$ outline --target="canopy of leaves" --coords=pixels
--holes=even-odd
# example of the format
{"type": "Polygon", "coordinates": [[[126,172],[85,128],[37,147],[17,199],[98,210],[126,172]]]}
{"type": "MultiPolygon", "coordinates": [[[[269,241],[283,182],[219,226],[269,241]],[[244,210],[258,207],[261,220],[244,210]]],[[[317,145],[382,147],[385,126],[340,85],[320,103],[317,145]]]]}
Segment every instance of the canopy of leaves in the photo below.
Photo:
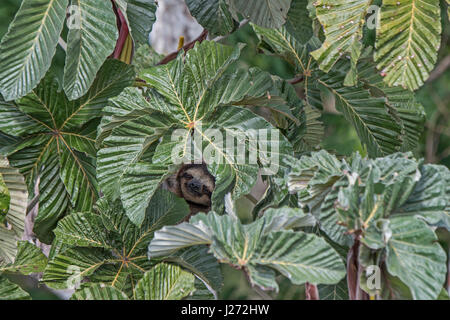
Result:
{"type": "MultiPolygon", "coordinates": [[[[135,226],[127,217],[119,201],[112,204],[103,198],[97,204],[97,213],[73,213],[60,221],[55,231],[56,236],[53,245],[59,247],[53,253],[44,273],[43,280],[49,287],[60,288],[81,288],[79,292],[75,294],[74,299],[87,299],[103,296],[116,297],[120,296],[137,299],[179,298],[179,292],[170,293],[170,287],[166,289],[158,287],[159,281],[167,282],[167,286],[181,286],[187,295],[191,292],[194,280],[192,275],[178,269],[165,266],[151,269],[159,260],[148,260],[146,252],[149,241],[153,238],[154,232],[163,226],[177,223],[183,219],[189,212],[188,206],[183,199],[178,198],[168,191],[159,189],[149,205],[143,222],[140,227],[135,226]],[[147,288],[154,285],[156,291],[152,293],[147,288]],[[101,285],[107,289],[101,289],[95,285],[101,285]],[[165,293],[157,290],[169,290],[165,293]],[[83,279],[90,279],[84,284],[83,279]],[[155,279],[159,274],[161,279],[155,279]],[[161,268],[165,271],[160,273],[161,268]]],[[[204,273],[210,268],[217,268],[217,264],[211,265],[203,258],[204,265],[197,266],[195,261],[187,256],[180,256],[179,260],[199,277],[208,280],[204,273]]]]}
{"type": "Polygon", "coordinates": [[[149,247],[149,257],[163,256],[185,247],[205,244],[210,246],[210,250],[220,262],[230,264],[246,271],[252,284],[265,289],[273,289],[278,290],[278,285],[275,279],[275,270],[286,276],[295,284],[302,284],[306,282],[330,284],[336,283],[345,275],[344,266],[338,254],[322,238],[299,231],[295,232],[290,229],[314,225],[314,220],[299,209],[283,208],[269,210],[260,218],[248,225],[242,225],[233,212],[221,216],[211,212],[206,215],[202,213],[196,215],[187,223],[183,223],[176,226],[167,226],[157,232],[149,247]]]}
{"type": "MultiPolygon", "coordinates": [[[[144,275],[138,282],[133,292],[133,298],[137,300],[179,300],[191,294],[195,290],[194,283],[194,277],[191,273],[184,271],[179,267],[162,263],[157,265],[147,272],[144,275]]],[[[128,298],[125,293],[111,286],[104,286],[95,284],[75,292],[70,299],[75,300],[127,300],[128,298]]]]}
{"type": "Polygon", "coordinates": [[[34,245],[25,241],[19,241],[17,244],[17,254],[13,262],[5,263],[0,260],[0,300],[5,300],[30,299],[29,294],[16,284],[8,280],[5,276],[5,274],[14,273],[19,273],[25,275],[42,272],[47,264],[47,257],[34,245]]]}
{"type": "MultiPolygon", "coordinates": [[[[105,110],[97,143],[101,146],[98,156],[98,176],[100,187],[107,197],[114,199],[120,197],[130,219],[138,225],[143,221],[145,209],[157,188],[170,171],[170,166],[206,159],[209,171],[216,179],[216,188],[212,196],[212,204],[219,211],[223,210],[223,196],[230,191],[234,200],[248,193],[256,182],[259,167],[256,162],[237,160],[238,156],[249,158],[249,152],[257,152],[259,164],[270,165],[270,152],[282,159],[292,154],[292,146],[280,132],[263,118],[242,107],[248,104],[262,105],[284,116],[293,117],[290,111],[291,100],[285,92],[293,89],[287,84],[280,89],[274,85],[283,81],[257,69],[232,74],[225,72],[239,56],[241,47],[233,48],[221,45],[214,42],[204,41],[188,52],[184,58],[181,53],[177,59],[165,65],[151,68],[142,72],[140,77],[153,87],[143,95],[138,89],[127,89],[119,96],[113,99],[105,110]],[[272,141],[279,149],[262,152],[258,130],[268,131],[269,135],[262,142],[272,141]],[[231,147],[225,137],[235,139],[231,147]],[[198,150],[204,151],[199,155],[198,150]]],[[[278,172],[281,176],[286,169],[281,162],[278,172]]]]}
{"type": "Polygon", "coordinates": [[[51,232],[59,219],[72,209],[81,211],[90,209],[98,196],[95,174],[95,158],[96,153],[95,142],[97,121],[95,120],[110,97],[118,94],[135,79],[132,67],[112,59],[104,65],[88,93],[78,100],[69,101],[63,92],[59,92],[57,80],[49,75],[31,93],[15,102],[1,101],[0,118],[0,130],[14,137],[10,143],[2,144],[0,151],[7,155],[12,165],[20,170],[26,179],[30,194],[34,194],[34,189],[39,176],[39,212],[34,225],[34,231],[42,242],[50,243],[53,237],[51,232]]]}
{"type": "MultiPolygon", "coordinates": [[[[328,74],[320,70],[321,66],[313,62],[314,51],[321,43],[314,37],[306,43],[302,42],[284,27],[277,29],[264,29],[253,24],[253,28],[260,39],[262,48],[279,56],[291,63],[304,82],[304,102],[314,110],[322,110],[327,96],[333,97],[336,107],[354,127],[361,141],[365,145],[370,156],[382,156],[398,151],[410,151],[417,145],[418,137],[423,129],[423,125],[425,118],[423,107],[415,101],[414,95],[399,87],[389,88],[383,82],[382,76],[377,73],[374,63],[370,57],[371,52],[367,51],[352,63],[344,60],[334,61],[327,70],[328,74]],[[352,86],[346,86],[349,79],[348,69],[352,68],[352,86]]],[[[311,136],[312,141],[317,141],[317,130],[316,134],[311,136]]],[[[314,130],[314,124],[308,124],[307,129],[314,130]]]]}
{"type": "Polygon", "coordinates": [[[49,69],[56,51],[56,47],[60,39],[67,10],[68,14],[67,21],[68,32],[63,87],[69,101],[76,100],[85,95],[94,83],[96,76],[105,60],[114,50],[119,33],[117,29],[116,18],[117,9],[123,14],[134,41],[147,44],[152,26],[155,21],[156,4],[154,0],[116,0],[114,7],[112,1],[78,0],[42,0],[24,0],[0,46],[0,92],[6,101],[14,100],[22,97],[31,92],[41,81],[49,69]]]}
{"type": "Polygon", "coordinates": [[[0,92],[7,101],[13,100],[24,96],[37,86],[48,70],[55,52],[59,36],[62,30],[68,4],[68,0],[24,0],[11,25],[7,33],[3,38],[0,44],[0,92]]]}
{"type": "Polygon", "coordinates": [[[423,164],[412,159],[411,155],[398,153],[387,157],[374,159],[363,159],[356,153],[348,162],[344,159],[340,160],[324,151],[320,151],[309,157],[304,157],[295,164],[289,176],[289,188],[298,193],[299,203],[309,209],[318,218],[320,229],[334,241],[342,245],[349,245],[352,241],[346,234],[360,233],[362,243],[373,250],[381,250],[386,257],[386,263],[389,273],[397,277],[408,286],[414,299],[435,299],[441,291],[446,272],[446,254],[436,241],[437,237],[429,225],[437,225],[450,229],[448,205],[450,197],[447,188],[447,183],[450,172],[447,167],[423,164]],[[429,273],[422,270],[434,270],[429,273]]]}
{"type": "Polygon", "coordinates": [[[412,90],[419,88],[428,77],[437,59],[437,50],[440,46],[441,22],[439,0],[418,1],[420,0],[382,1],[380,19],[375,19],[370,16],[378,13],[371,8],[373,1],[367,0],[338,1],[321,0],[313,2],[313,6],[308,7],[324,28],[325,40],[320,48],[312,53],[322,71],[328,72],[341,56],[346,56],[352,62],[346,79],[346,85],[355,85],[356,71],[355,67],[363,47],[361,40],[367,15],[371,21],[370,29],[376,28],[376,50],[373,56],[377,62],[377,67],[385,77],[385,82],[391,86],[400,86],[412,90]]]}

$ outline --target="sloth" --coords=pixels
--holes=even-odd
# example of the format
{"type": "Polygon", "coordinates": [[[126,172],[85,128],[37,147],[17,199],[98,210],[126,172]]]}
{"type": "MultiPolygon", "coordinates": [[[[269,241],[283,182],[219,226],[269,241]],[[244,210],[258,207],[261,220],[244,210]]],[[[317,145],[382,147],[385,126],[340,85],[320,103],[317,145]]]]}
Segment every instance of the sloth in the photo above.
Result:
{"type": "Polygon", "coordinates": [[[206,164],[202,163],[203,164],[185,164],[179,169],[177,173],[167,178],[164,184],[164,188],[172,192],[178,196],[184,198],[190,207],[190,214],[187,218],[199,212],[209,212],[211,205],[211,196],[215,186],[215,179],[207,170],[206,164]]]}

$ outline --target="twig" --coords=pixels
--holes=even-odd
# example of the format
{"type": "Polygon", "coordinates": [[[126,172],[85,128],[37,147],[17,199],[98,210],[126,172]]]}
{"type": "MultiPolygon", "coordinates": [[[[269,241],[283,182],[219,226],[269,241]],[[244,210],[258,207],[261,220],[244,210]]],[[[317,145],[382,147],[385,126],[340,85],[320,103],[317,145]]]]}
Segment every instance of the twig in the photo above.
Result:
{"type": "MultiPolygon", "coordinates": [[[[243,27],[244,26],[249,23],[249,20],[247,19],[245,19],[241,21],[237,29],[239,29],[243,27]]],[[[226,38],[229,35],[224,35],[226,36],[218,36],[211,40],[217,42],[222,40],[226,38]]]]}
{"type": "Polygon", "coordinates": [[[166,64],[171,61],[175,59],[178,55],[178,53],[183,49],[185,53],[189,50],[193,48],[196,42],[201,42],[205,40],[208,34],[208,32],[205,28],[203,31],[197,38],[183,46],[182,48],[176,51],[171,53],[165,57],[159,62],[158,61],[157,65],[161,65],[166,64]]]}
{"type": "Polygon", "coordinates": [[[301,77],[297,77],[287,80],[287,82],[293,85],[304,81],[304,80],[303,76],[299,76],[301,77]]]}
{"type": "Polygon", "coordinates": [[[319,294],[317,286],[308,282],[305,283],[305,288],[306,300],[320,300],[319,298],[319,294]]]}
{"type": "Polygon", "coordinates": [[[67,43],[61,38],[63,37],[59,37],[58,42],[58,43],[63,50],[66,51],[67,51],[67,43]]]}
{"type": "Polygon", "coordinates": [[[428,83],[433,81],[440,77],[450,66],[450,55],[448,55],[443,59],[442,59],[440,63],[437,66],[431,73],[428,79],[427,80],[428,83]]]}
{"type": "MultiPolygon", "coordinates": [[[[184,50],[185,53],[189,50],[193,48],[196,42],[201,42],[205,40],[207,38],[208,32],[205,28],[202,33],[197,38],[183,46],[182,48],[169,54],[160,61],[157,65],[161,65],[166,64],[176,58],[181,50],[184,50]]],[[[242,20],[238,28],[238,29],[246,25],[249,21],[250,20],[245,19],[243,20],[242,20]]],[[[211,40],[217,42],[227,37],[225,36],[218,36],[211,40]]]]}

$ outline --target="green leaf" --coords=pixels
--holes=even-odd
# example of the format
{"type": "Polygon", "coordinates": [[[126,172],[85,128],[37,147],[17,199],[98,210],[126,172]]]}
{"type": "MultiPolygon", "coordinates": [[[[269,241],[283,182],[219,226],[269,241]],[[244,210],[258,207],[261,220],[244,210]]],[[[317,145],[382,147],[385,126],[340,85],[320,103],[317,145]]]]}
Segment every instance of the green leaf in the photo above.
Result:
{"type": "Polygon", "coordinates": [[[306,282],[314,284],[333,284],[339,281],[345,275],[344,266],[338,254],[327,244],[325,240],[312,234],[308,234],[301,232],[278,231],[267,234],[268,236],[261,239],[255,253],[254,262],[274,268],[287,277],[295,284],[302,284],[306,282]]]}
{"type": "Polygon", "coordinates": [[[0,300],[26,300],[31,299],[30,295],[19,286],[16,284],[9,281],[6,277],[2,276],[0,276],[0,300]]]}
{"type": "Polygon", "coordinates": [[[358,77],[365,85],[369,87],[369,91],[373,97],[385,97],[387,109],[402,126],[402,137],[403,143],[400,151],[410,151],[416,148],[421,135],[423,131],[423,127],[425,122],[425,112],[423,106],[416,101],[413,93],[400,87],[389,87],[384,83],[383,78],[377,71],[371,57],[368,61],[362,60],[358,67],[358,77]]]}
{"type": "Polygon", "coordinates": [[[47,264],[47,260],[46,256],[42,253],[40,249],[33,244],[26,241],[19,241],[18,244],[17,254],[14,263],[6,265],[0,268],[0,272],[18,272],[25,275],[28,275],[32,273],[38,273],[43,271],[47,264]]]}
{"type": "Polygon", "coordinates": [[[0,217],[0,266],[6,263],[13,263],[17,250],[17,240],[21,239],[24,231],[25,218],[27,209],[28,191],[24,179],[17,169],[10,167],[7,160],[0,157],[0,178],[4,185],[7,189],[9,198],[7,210],[4,215],[0,217]],[[8,229],[4,224],[4,222],[8,223],[8,229]]]}
{"type": "Polygon", "coordinates": [[[72,246],[87,247],[104,247],[109,248],[110,246],[106,238],[106,234],[104,233],[102,220],[99,215],[90,213],[73,213],[59,221],[58,225],[54,230],[55,236],[63,240],[63,242],[72,246]]]}
{"type": "Polygon", "coordinates": [[[115,15],[112,9],[112,4],[107,1],[98,2],[94,0],[72,0],[71,5],[77,8],[76,13],[79,20],[77,26],[72,26],[69,30],[67,41],[67,51],[64,69],[64,90],[69,100],[75,100],[86,94],[102,64],[113,51],[115,47],[118,34],[115,15]]]}
{"type": "Polygon", "coordinates": [[[278,79],[271,79],[268,74],[257,70],[250,72],[259,83],[241,81],[231,82],[227,69],[239,56],[242,45],[234,49],[209,41],[203,41],[187,52],[185,58],[181,55],[175,60],[167,64],[145,70],[140,76],[153,87],[144,96],[137,90],[128,90],[112,101],[102,121],[102,127],[97,143],[103,146],[99,152],[98,176],[101,188],[107,196],[114,199],[120,196],[130,217],[138,224],[140,219],[131,216],[141,216],[153,193],[168,171],[183,162],[190,163],[198,158],[200,148],[204,152],[209,171],[216,179],[216,187],[212,197],[212,204],[216,211],[223,211],[223,197],[230,191],[234,200],[249,192],[255,183],[259,169],[274,171],[282,176],[286,166],[276,161],[292,154],[292,146],[282,134],[263,118],[248,110],[230,104],[250,104],[263,106],[287,116],[292,116],[289,109],[293,88],[278,79]],[[236,160],[236,156],[245,156],[253,151],[256,156],[254,163],[236,160]],[[267,88],[278,97],[283,97],[272,104],[262,88],[267,88]],[[233,146],[224,146],[224,135],[233,139],[233,146]],[[271,89],[267,86],[266,79],[273,81],[271,89]],[[260,131],[268,132],[267,136],[258,136],[260,131]],[[120,189],[118,182],[126,180],[120,189]],[[271,146],[263,150],[270,140],[271,146]],[[152,178],[145,177],[146,171],[152,178]],[[247,151],[242,151],[244,145],[247,151]]]}
{"type": "Polygon", "coordinates": [[[424,222],[412,217],[393,217],[390,221],[390,228],[393,232],[387,247],[387,257],[386,262],[389,273],[401,279],[410,289],[414,299],[436,299],[441,291],[446,275],[446,256],[445,252],[436,241],[437,238],[432,230],[424,222]]]}
{"type": "Polygon", "coordinates": [[[165,166],[142,163],[138,163],[129,167],[125,174],[121,188],[121,199],[128,216],[132,222],[137,225],[141,225],[145,217],[145,211],[156,191],[167,174],[167,167],[165,166]]]}
{"type": "Polygon", "coordinates": [[[240,52],[242,45],[237,46],[233,49],[232,47],[220,45],[212,41],[205,41],[196,44],[194,48],[188,51],[183,64],[181,55],[175,60],[165,65],[156,67],[143,71],[140,76],[144,80],[151,85],[173,105],[170,111],[172,115],[178,119],[184,126],[189,123],[197,121],[210,111],[212,111],[217,105],[210,105],[208,98],[216,94],[210,90],[216,82],[233,62],[239,58],[240,52]],[[190,87],[185,85],[186,80],[193,85],[190,87]]]}
{"type": "Polygon", "coordinates": [[[347,87],[343,86],[342,75],[330,73],[317,78],[318,83],[331,92],[335,97],[338,110],[342,112],[347,120],[353,124],[362,143],[366,145],[369,155],[374,156],[380,156],[392,153],[399,150],[401,145],[401,127],[393,116],[389,112],[384,98],[380,98],[372,97],[367,89],[360,84],[354,87],[347,87]]]}
{"type": "MultiPolygon", "coordinates": [[[[69,248],[58,254],[54,258],[49,261],[44,273],[42,280],[47,285],[56,289],[75,289],[79,287],[83,279],[90,276],[102,266],[115,260],[117,260],[112,254],[105,250],[100,248],[69,248]]],[[[117,286],[119,278],[120,272],[117,273],[117,278],[115,278],[115,273],[101,282],[109,281],[111,286],[117,286]]]]}
{"type": "Polygon", "coordinates": [[[309,13],[307,9],[308,0],[292,0],[290,8],[288,12],[287,19],[285,26],[286,30],[300,41],[300,42],[305,43],[313,36],[312,21],[309,16],[309,13]]]}
{"type": "Polygon", "coordinates": [[[10,193],[4,181],[2,174],[0,172],[0,222],[3,222],[4,217],[5,217],[9,210],[10,206],[10,202],[11,198],[10,197],[10,193]]]}
{"type": "Polygon", "coordinates": [[[173,225],[183,219],[188,212],[188,206],[183,199],[178,198],[170,192],[159,189],[155,195],[146,211],[144,220],[139,228],[130,221],[121,205],[120,201],[112,202],[103,197],[97,204],[98,214],[90,213],[74,213],[61,220],[55,230],[56,236],[55,243],[62,242],[61,250],[54,252],[44,273],[43,280],[46,284],[54,288],[77,288],[95,284],[104,284],[122,291],[129,297],[133,297],[133,289],[144,274],[154,265],[154,261],[149,261],[146,254],[148,243],[153,237],[154,232],[165,225],[173,225]],[[83,280],[89,278],[89,284],[84,284],[83,280]]]}
{"type": "Polygon", "coordinates": [[[191,294],[195,290],[194,283],[195,276],[183,270],[179,267],[162,263],[157,265],[149,271],[145,273],[142,279],[137,284],[135,291],[136,299],[139,300],[179,300],[191,294]]]}
{"type": "Polygon", "coordinates": [[[302,207],[307,207],[315,215],[316,207],[320,206],[331,187],[342,175],[342,171],[345,167],[344,163],[339,162],[336,158],[324,150],[312,153],[311,156],[305,156],[291,165],[292,168],[289,174],[287,183],[290,191],[298,193],[300,202],[302,207]]]}
{"type": "Polygon", "coordinates": [[[66,8],[69,0],[24,0],[11,25],[7,33],[3,38],[0,45],[0,83],[1,93],[7,101],[13,100],[21,97],[33,90],[43,77],[49,68],[53,58],[66,15],[66,8]]]}
{"type": "Polygon", "coordinates": [[[246,18],[248,18],[254,23],[267,28],[279,28],[285,23],[287,14],[291,4],[291,0],[250,0],[246,1],[232,0],[227,0],[234,15],[241,14],[246,18]]]}
{"type": "Polygon", "coordinates": [[[40,175],[39,192],[39,212],[34,225],[34,231],[42,242],[51,243],[53,236],[51,232],[60,218],[71,208],[82,211],[90,209],[97,198],[97,190],[95,174],[95,147],[96,125],[95,117],[99,116],[108,99],[113,96],[119,94],[125,86],[130,85],[134,80],[134,73],[133,68],[117,61],[108,61],[101,69],[99,74],[88,93],[77,101],[69,101],[63,92],[59,92],[56,80],[50,75],[42,80],[39,86],[26,96],[7,106],[7,112],[0,112],[0,124],[5,123],[14,116],[27,120],[18,124],[19,129],[14,129],[10,126],[0,126],[6,133],[19,135],[18,139],[11,145],[7,147],[11,164],[19,169],[25,175],[30,193],[34,195],[34,187],[40,175]]]}
{"type": "Polygon", "coordinates": [[[276,29],[264,28],[255,24],[251,24],[253,29],[261,42],[270,48],[275,53],[280,56],[293,65],[294,65],[296,72],[306,76],[307,71],[309,67],[308,62],[308,54],[311,49],[310,45],[300,41],[284,27],[276,29]]]}
{"type": "Polygon", "coordinates": [[[110,100],[110,105],[104,110],[107,115],[111,114],[111,117],[105,116],[102,121],[98,142],[104,146],[98,151],[97,175],[102,192],[108,197],[112,199],[119,197],[120,186],[128,169],[142,158],[150,148],[172,125],[171,118],[151,109],[152,105],[147,102],[137,89],[133,89],[127,88],[122,94],[117,97],[110,100]]]}
{"type": "Polygon", "coordinates": [[[71,300],[129,300],[125,293],[113,287],[99,284],[94,284],[87,287],[77,291],[71,296],[71,300]]]}
{"type": "Polygon", "coordinates": [[[437,165],[427,164],[422,166],[420,170],[421,174],[420,180],[416,183],[415,187],[410,196],[402,205],[395,210],[395,213],[406,215],[419,216],[423,218],[428,224],[436,226],[444,227],[450,230],[450,212],[449,208],[450,198],[450,194],[448,190],[450,183],[450,173],[447,167],[437,165]]]}
{"type": "Polygon", "coordinates": [[[152,27],[156,19],[155,13],[157,8],[157,4],[155,0],[119,0],[115,2],[125,16],[129,28],[132,36],[135,41],[140,43],[147,44],[149,43],[149,35],[152,29],[152,27]]]}
{"type": "Polygon", "coordinates": [[[318,63],[321,70],[328,73],[332,67],[342,55],[348,54],[352,65],[352,69],[346,78],[349,85],[355,85],[355,80],[356,64],[361,53],[362,45],[360,41],[362,37],[362,29],[368,9],[372,2],[371,0],[332,1],[326,0],[319,0],[314,3],[317,18],[324,28],[326,40],[319,49],[311,53],[318,63]]]}
{"type": "Polygon", "coordinates": [[[385,76],[385,82],[391,86],[401,86],[410,90],[414,90],[420,87],[424,83],[437,60],[437,54],[440,44],[441,25],[440,10],[440,5],[438,0],[432,0],[424,2],[416,0],[401,0],[397,1],[384,1],[381,8],[380,19],[380,26],[377,30],[377,34],[375,59],[378,64],[377,67],[385,76]]]}
{"type": "Polygon", "coordinates": [[[228,5],[226,0],[186,0],[186,4],[192,16],[212,35],[225,35],[235,31],[237,24],[233,19],[229,10],[228,5]]]}
{"type": "Polygon", "coordinates": [[[311,227],[315,225],[316,221],[315,217],[310,214],[305,214],[301,209],[297,208],[292,208],[284,206],[279,208],[269,208],[265,211],[263,215],[265,222],[263,232],[268,232],[305,227],[311,227]]]}
{"type": "Polygon", "coordinates": [[[200,282],[196,287],[195,295],[205,291],[204,288],[217,299],[218,293],[221,289],[223,285],[223,279],[221,269],[219,264],[215,257],[210,253],[207,246],[196,246],[192,247],[189,247],[184,250],[179,250],[172,255],[164,259],[164,261],[175,263],[188,270],[196,276],[196,282],[200,282]]]}
{"type": "Polygon", "coordinates": [[[65,215],[70,207],[70,198],[61,179],[59,174],[60,168],[57,157],[53,157],[46,162],[46,166],[40,173],[39,196],[39,209],[38,214],[34,222],[33,231],[42,242],[47,243],[51,243],[53,236],[52,231],[56,226],[57,222],[65,215]]]}
{"type": "Polygon", "coordinates": [[[200,244],[210,244],[210,250],[218,260],[248,270],[251,282],[264,288],[277,289],[273,269],[277,270],[296,284],[301,284],[307,281],[315,283],[335,283],[340,280],[345,273],[343,264],[336,252],[322,239],[314,235],[301,232],[289,232],[284,229],[292,228],[310,224],[301,210],[283,208],[278,210],[270,210],[259,219],[249,225],[242,225],[235,216],[226,215],[220,216],[211,211],[208,215],[198,214],[191,218],[190,222],[170,227],[165,227],[156,233],[149,246],[149,257],[163,256],[171,253],[177,249],[200,244]]]}
{"type": "Polygon", "coordinates": [[[320,300],[348,300],[348,293],[347,282],[345,278],[338,283],[334,285],[318,285],[319,296],[320,300]]]}

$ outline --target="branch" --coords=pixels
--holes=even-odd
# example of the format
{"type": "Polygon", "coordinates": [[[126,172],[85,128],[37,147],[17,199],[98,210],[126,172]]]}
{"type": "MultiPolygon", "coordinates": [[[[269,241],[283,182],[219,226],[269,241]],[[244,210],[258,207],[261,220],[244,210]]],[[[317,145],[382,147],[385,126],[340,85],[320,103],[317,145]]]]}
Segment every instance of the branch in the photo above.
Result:
{"type": "Polygon", "coordinates": [[[448,55],[443,59],[442,59],[440,63],[437,66],[431,73],[427,81],[428,83],[433,81],[440,77],[450,66],[450,55],[448,55]]]}
{"type": "Polygon", "coordinates": [[[308,282],[305,283],[305,288],[306,300],[320,300],[317,286],[308,282]]]}
{"type": "MultiPolygon", "coordinates": [[[[160,61],[157,65],[161,65],[166,64],[176,58],[181,50],[184,50],[185,53],[189,50],[193,48],[196,42],[201,42],[205,40],[207,38],[208,32],[205,28],[202,33],[197,38],[185,45],[180,49],[169,54],[160,61]]],[[[245,19],[243,20],[242,20],[238,28],[236,29],[239,29],[244,26],[250,21],[246,19],[245,19]]],[[[215,37],[215,38],[211,40],[217,42],[227,37],[228,35],[226,36],[221,36],[215,37]]]]}
{"type": "Polygon", "coordinates": [[[303,76],[299,76],[301,77],[296,77],[285,81],[287,81],[287,82],[293,85],[304,81],[304,80],[303,76]]]}
{"type": "Polygon", "coordinates": [[[59,37],[58,42],[58,43],[63,50],[66,51],[67,51],[67,43],[61,38],[63,37],[59,37]]]}
{"type": "Polygon", "coordinates": [[[158,61],[157,65],[163,65],[173,60],[177,57],[179,52],[183,49],[185,53],[189,50],[193,48],[196,42],[201,42],[205,40],[208,34],[208,32],[205,28],[203,31],[197,38],[183,46],[182,48],[176,51],[171,53],[165,57],[159,62],[158,61]]]}

